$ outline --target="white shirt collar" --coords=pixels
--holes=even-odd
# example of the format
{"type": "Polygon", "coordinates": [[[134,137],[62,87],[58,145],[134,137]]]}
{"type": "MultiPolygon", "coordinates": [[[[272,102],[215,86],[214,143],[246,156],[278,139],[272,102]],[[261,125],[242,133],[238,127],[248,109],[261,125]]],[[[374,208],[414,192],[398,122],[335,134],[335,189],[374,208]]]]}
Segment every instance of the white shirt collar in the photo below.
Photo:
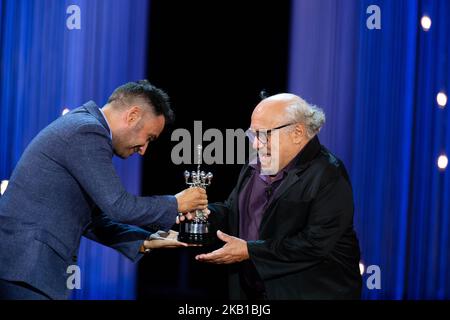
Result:
{"type": "Polygon", "coordinates": [[[111,140],[112,140],[112,133],[110,125],[102,109],[100,107],[99,109],[105,120],[108,126],[109,131],[111,140]]]}

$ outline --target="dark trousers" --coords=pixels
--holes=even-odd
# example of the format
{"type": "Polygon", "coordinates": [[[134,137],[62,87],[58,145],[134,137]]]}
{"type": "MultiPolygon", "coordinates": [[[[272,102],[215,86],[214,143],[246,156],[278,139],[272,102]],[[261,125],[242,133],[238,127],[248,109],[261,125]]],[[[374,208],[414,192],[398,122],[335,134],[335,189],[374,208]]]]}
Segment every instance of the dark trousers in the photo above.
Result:
{"type": "Polygon", "coordinates": [[[0,279],[0,300],[50,300],[50,298],[42,292],[35,288],[23,282],[17,282],[0,279]]]}
{"type": "Polygon", "coordinates": [[[240,283],[242,292],[243,292],[248,300],[267,300],[267,298],[264,283],[260,278],[252,262],[248,260],[241,263],[241,267],[239,275],[240,277],[240,283]]]}

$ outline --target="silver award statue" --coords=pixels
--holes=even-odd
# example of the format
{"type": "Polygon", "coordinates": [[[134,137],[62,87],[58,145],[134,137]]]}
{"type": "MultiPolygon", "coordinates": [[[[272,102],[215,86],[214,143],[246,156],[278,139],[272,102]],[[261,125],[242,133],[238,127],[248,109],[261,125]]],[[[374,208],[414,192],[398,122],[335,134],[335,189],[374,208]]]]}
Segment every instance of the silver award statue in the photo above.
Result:
{"type": "MultiPolygon", "coordinates": [[[[202,245],[210,243],[213,239],[210,232],[210,225],[207,219],[207,217],[203,210],[196,210],[194,218],[190,221],[186,220],[180,223],[180,228],[178,238],[179,241],[192,244],[202,244],[202,245]]],[[[200,168],[202,161],[202,145],[197,145],[198,161],[197,171],[192,171],[192,174],[185,170],[184,175],[186,184],[192,187],[200,187],[206,189],[211,183],[213,176],[211,172],[206,173],[200,170],[200,168]]]]}

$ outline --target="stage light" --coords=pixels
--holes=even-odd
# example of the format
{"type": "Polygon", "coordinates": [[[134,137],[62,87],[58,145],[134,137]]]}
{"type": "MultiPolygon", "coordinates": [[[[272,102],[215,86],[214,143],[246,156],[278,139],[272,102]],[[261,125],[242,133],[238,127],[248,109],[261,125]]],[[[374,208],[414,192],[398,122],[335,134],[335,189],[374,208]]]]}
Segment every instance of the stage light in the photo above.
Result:
{"type": "Polygon", "coordinates": [[[8,185],[9,181],[7,180],[2,180],[0,184],[0,195],[3,195],[8,185]]]}
{"type": "Polygon", "coordinates": [[[438,104],[441,108],[444,108],[446,106],[447,102],[447,97],[445,93],[443,92],[439,92],[436,97],[436,100],[438,104]]]}
{"type": "Polygon", "coordinates": [[[425,15],[421,18],[421,25],[424,31],[428,31],[431,27],[432,22],[430,18],[431,17],[429,17],[425,15]]]}
{"type": "Polygon", "coordinates": [[[438,164],[439,169],[444,170],[445,170],[448,164],[448,159],[446,155],[444,154],[443,154],[439,156],[437,162],[437,166],[438,164]]]}
{"type": "Polygon", "coordinates": [[[70,110],[69,108],[64,108],[62,111],[62,114],[63,116],[71,111],[70,110]]]}
{"type": "Polygon", "coordinates": [[[362,276],[365,270],[365,267],[363,263],[361,261],[359,264],[360,273],[362,276]]]}

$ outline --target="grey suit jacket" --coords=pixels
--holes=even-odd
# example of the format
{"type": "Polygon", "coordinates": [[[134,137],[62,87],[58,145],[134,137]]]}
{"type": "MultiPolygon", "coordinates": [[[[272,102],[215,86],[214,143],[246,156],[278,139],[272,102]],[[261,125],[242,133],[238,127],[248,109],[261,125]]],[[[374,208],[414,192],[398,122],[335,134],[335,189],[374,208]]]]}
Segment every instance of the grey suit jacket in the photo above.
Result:
{"type": "Polygon", "coordinates": [[[117,249],[133,261],[140,259],[139,248],[149,233],[137,227],[133,227],[127,224],[146,227],[156,230],[169,230],[174,223],[177,213],[177,203],[174,196],[139,197],[130,194],[124,189],[112,163],[113,151],[109,128],[97,105],[92,100],[53,122],[39,133],[25,150],[11,177],[6,192],[0,199],[0,279],[25,282],[40,290],[55,299],[66,299],[70,293],[66,286],[68,265],[76,264],[76,257],[82,235],[117,249]]]}

